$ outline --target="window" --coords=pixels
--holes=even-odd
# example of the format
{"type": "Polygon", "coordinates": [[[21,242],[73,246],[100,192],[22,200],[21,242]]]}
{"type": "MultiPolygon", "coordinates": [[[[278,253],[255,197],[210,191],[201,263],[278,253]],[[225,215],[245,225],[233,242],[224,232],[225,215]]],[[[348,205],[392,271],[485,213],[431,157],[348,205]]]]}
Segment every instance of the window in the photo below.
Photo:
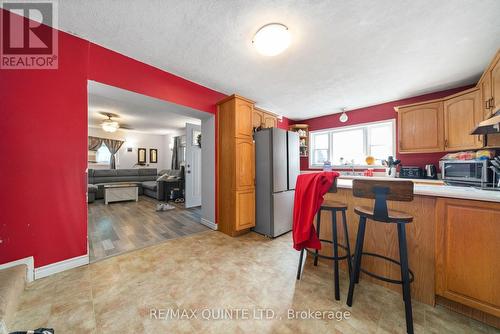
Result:
{"type": "Polygon", "coordinates": [[[96,153],[96,162],[99,163],[110,163],[111,155],[110,151],[109,150],[105,144],[102,144],[96,153]]]}
{"type": "Polygon", "coordinates": [[[376,160],[375,165],[381,165],[381,160],[385,160],[389,156],[395,156],[395,120],[386,121],[339,128],[319,131],[314,131],[310,133],[310,138],[311,148],[310,167],[322,167],[324,162],[328,160],[333,166],[348,165],[366,166],[365,160],[367,156],[373,156],[376,160]]]}

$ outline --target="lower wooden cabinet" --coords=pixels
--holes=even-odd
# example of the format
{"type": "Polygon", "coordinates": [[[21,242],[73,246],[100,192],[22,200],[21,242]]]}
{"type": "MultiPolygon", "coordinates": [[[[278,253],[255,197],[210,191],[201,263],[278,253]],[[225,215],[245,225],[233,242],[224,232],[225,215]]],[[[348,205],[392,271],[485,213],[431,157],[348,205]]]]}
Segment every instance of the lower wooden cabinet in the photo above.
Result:
{"type": "Polygon", "coordinates": [[[255,221],[254,217],[255,213],[255,189],[246,189],[248,190],[237,191],[236,194],[236,218],[237,216],[235,230],[238,232],[255,226],[255,221]]]}
{"type": "Polygon", "coordinates": [[[436,294],[459,303],[495,316],[500,318],[500,203],[493,203],[441,198],[437,200],[436,213],[436,294]]]}

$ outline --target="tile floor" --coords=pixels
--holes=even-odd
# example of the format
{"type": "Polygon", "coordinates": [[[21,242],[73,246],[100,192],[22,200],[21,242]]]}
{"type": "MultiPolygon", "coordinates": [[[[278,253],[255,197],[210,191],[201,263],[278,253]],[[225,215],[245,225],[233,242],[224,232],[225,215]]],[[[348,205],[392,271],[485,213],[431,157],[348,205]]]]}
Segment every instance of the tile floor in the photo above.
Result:
{"type": "MultiPolygon", "coordinates": [[[[399,294],[365,281],[356,288],[354,304],[352,310],[345,305],[348,279],[343,275],[341,285],[341,302],[333,300],[332,269],[325,260],[317,267],[313,267],[309,256],[301,282],[295,279],[298,253],[292,249],[290,233],[273,241],[253,233],[237,238],[231,238],[219,232],[209,231],[167,241],[161,244],[107,259],[45,278],[30,284],[24,294],[12,328],[18,330],[43,326],[55,328],[57,334],[66,333],[314,333],[405,333],[405,324],[402,300],[399,294]],[[288,309],[351,312],[350,318],[346,320],[328,319],[328,313],[323,319],[315,320],[288,319],[288,309]],[[196,309],[197,319],[166,320],[168,310],[185,310],[196,309]],[[220,318],[220,309],[232,310],[232,316],[247,316],[251,319],[229,320],[204,320],[205,317],[220,318]],[[274,311],[273,320],[254,320],[254,308],[268,309],[270,317],[274,311]]],[[[500,331],[440,307],[434,308],[414,301],[415,333],[463,334],[476,333],[500,333],[500,331]]],[[[256,319],[262,314],[255,310],[256,319]]]]}

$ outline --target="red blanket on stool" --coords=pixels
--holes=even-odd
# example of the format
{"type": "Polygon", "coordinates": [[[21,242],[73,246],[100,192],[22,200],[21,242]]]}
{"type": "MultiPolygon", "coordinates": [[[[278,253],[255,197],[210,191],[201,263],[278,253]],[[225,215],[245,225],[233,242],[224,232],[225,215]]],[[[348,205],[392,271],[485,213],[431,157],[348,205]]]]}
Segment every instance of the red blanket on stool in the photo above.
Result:
{"type": "Polygon", "coordinates": [[[321,244],[313,224],[314,218],[321,206],[324,200],[323,196],[330,188],[335,180],[340,175],[336,172],[321,172],[317,173],[303,174],[298,176],[295,191],[292,235],[293,233],[294,248],[298,251],[307,248],[321,249],[321,244]]]}

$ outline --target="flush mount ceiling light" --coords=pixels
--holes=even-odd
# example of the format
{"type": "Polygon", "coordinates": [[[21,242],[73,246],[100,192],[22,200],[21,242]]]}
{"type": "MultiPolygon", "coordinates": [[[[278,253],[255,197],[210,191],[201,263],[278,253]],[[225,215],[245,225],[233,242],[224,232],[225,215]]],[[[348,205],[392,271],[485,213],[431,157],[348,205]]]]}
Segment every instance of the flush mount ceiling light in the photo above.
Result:
{"type": "Polygon", "coordinates": [[[259,53],[265,56],[275,56],[279,54],[285,50],[290,45],[291,39],[290,33],[288,29],[285,25],[278,23],[271,23],[266,25],[265,25],[258,30],[253,39],[252,42],[256,48],[259,53]]]}
{"type": "Polygon", "coordinates": [[[339,118],[340,122],[344,123],[348,121],[348,117],[346,113],[347,108],[342,108],[342,112],[343,111],[339,118]]]}

